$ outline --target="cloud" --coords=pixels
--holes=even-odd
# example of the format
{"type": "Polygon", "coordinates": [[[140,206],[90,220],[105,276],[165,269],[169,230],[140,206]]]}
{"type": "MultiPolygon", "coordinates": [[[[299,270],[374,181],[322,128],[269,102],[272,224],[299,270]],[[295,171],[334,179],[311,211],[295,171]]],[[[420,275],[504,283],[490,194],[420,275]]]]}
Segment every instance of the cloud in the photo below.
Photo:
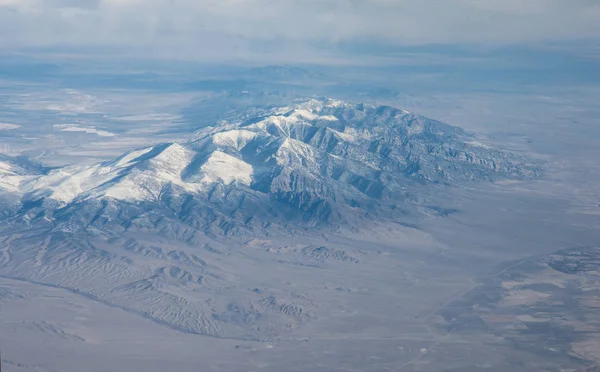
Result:
{"type": "Polygon", "coordinates": [[[196,49],[196,53],[245,53],[268,44],[285,45],[290,49],[303,45],[359,41],[371,41],[401,45],[459,43],[498,44],[600,38],[600,3],[596,0],[334,0],[0,0],[0,46],[8,47],[29,46],[153,46],[170,50],[196,49]]]}

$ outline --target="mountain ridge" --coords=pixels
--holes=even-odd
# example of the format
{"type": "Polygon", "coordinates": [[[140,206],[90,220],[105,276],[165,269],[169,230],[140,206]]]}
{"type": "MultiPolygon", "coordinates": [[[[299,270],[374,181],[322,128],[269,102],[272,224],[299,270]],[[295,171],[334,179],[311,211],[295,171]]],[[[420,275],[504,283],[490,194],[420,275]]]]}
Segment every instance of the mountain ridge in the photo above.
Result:
{"type": "MultiPolygon", "coordinates": [[[[9,185],[0,184],[0,190],[20,195],[21,211],[28,215],[52,219],[72,210],[74,217],[78,207],[99,205],[113,205],[117,216],[127,210],[143,215],[144,208],[168,210],[182,220],[192,223],[195,208],[208,211],[202,218],[252,228],[252,222],[272,223],[280,220],[306,223],[310,226],[352,224],[363,216],[392,217],[409,198],[408,188],[417,185],[489,180],[505,178],[525,179],[539,176],[539,170],[522,157],[477,142],[472,134],[458,128],[391,107],[349,103],[331,99],[308,99],[289,106],[243,112],[237,119],[201,129],[186,143],[164,143],[131,151],[111,160],[89,166],[66,166],[52,169],[31,165],[22,160],[24,170],[12,171],[9,185]]],[[[86,207],[79,212],[90,213],[86,207]]]]}

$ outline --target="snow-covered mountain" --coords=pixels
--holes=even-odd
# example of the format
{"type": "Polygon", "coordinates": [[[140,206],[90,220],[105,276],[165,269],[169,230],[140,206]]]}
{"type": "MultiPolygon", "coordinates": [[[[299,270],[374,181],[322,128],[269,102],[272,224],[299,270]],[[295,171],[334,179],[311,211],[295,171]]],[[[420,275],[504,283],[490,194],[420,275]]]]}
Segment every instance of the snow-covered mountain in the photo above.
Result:
{"type": "Polygon", "coordinates": [[[22,158],[0,157],[0,276],[60,287],[188,333],[243,339],[272,339],[302,324],[335,314],[350,314],[353,288],[361,288],[384,268],[394,277],[387,283],[376,281],[377,286],[413,281],[397,268],[403,263],[380,253],[378,231],[411,241],[413,234],[421,239],[424,234],[402,224],[419,212],[419,193],[430,184],[449,184],[506,178],[524,179],[537,176],[537,170],[524,158],[477,142],[474,136],[457,128],[397,109],[323,99],[302,101],[290,106],[244,111],[231,120],[200,129],[186,143],[166,143],[131,151],[115,159],[89,166],[72,165],[50,169],[22,158]]]}
{"type": "Polygon", "coordinates": [[[460,129],[391,107],[376,107],[327,99],[311,99],[292,106],[243,112],[236,120],[201,129],[188,143],[167,143],[132,151],[113,160],[90,166],[70,166],[48,169],[20,160],[4,157],[0,171],[4,172],[0,188],[7,192],[19,194],[23,205],[22,212],[33,218],[78,220],[85,226],[92,222],[93,210],[111,205],[115,219],[144,215],[153,210],[167,210],[196,227],[216,222],[225,229],[252,228],[265,223],[299,221],[313,225],[344,224],[366,215],[378,215],[392,219],[396,209],[406,201],[408,188],[418,184],[534,177],[537,171],[519,156],[477,142],[473,136],[460,129]],[[81,219],[83,209],[89,217],[81,219]],[[132,213],[122,214],[125,208],[132,213]]]}

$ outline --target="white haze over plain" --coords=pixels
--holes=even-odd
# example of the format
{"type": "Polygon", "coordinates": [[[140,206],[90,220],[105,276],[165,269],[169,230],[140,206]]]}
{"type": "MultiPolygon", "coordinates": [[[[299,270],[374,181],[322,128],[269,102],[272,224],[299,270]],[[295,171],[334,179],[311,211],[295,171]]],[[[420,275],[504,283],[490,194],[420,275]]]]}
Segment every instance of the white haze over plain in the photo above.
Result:
{"type": "Polygon", "coordinates": [[[54,125],[54,128],[63,132],[80,132],[88,134],[94,134],[101,137],[113,137],[117,134],[108,131],[96,129],[95,127],[81,127],[77,125],[73,124],[60,124],[58,125],[54,125]]]}
{"type": "Polygon", "coordinates": [[[243,55],[252,52],[257,43],[276,46],[281,50],[293,46],[363,41],[402,45],[460,43],[505,44],[595,39],[600,36],[600,1],[589,0],[378,0],[170,0],[0,0],[0,45],[7,47],[38,46],[112,46],[135,45],[169,46],[171,52],[176,48],[186,53],[193,48],[198,55],[216,54],[243,55]]]}
{"type": "Polygon", "coordinates": [[[15,124],[5,123],[1,123],[0,121],[0,130],[11,130],[20,128],[21,126],[15,124]]]}

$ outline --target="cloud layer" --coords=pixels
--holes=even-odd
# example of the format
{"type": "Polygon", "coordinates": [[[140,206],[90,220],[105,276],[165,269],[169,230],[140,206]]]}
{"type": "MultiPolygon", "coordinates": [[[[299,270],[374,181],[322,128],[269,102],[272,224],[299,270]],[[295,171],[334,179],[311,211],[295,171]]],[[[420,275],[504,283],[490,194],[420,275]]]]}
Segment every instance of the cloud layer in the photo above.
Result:
{"type": "Polygon", "coordinates": [[[284,45],[366,41],[398,44],[457,43],[496,44],[600,38],[600,3],[596,0],[329,0],[0,0],[0,46],[60,46],[103,45],[109,46],[156,45],[186,48],[206,48],[207,52],[221,49],[234,50],[239,47],[241,53],[258,45],[271,43],[284,45]]]}

